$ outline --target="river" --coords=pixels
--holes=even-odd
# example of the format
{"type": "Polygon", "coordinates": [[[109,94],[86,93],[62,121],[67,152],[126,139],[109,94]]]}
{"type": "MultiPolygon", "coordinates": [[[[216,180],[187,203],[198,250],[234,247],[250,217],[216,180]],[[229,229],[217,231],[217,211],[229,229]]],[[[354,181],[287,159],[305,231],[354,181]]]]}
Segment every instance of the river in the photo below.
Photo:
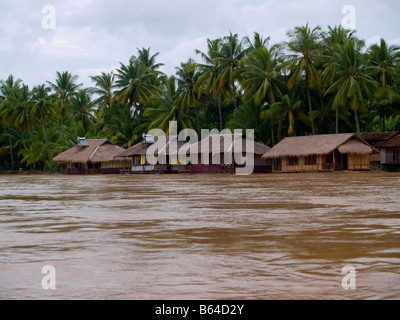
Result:
{"type": "Polygon", "coordinates": [[[400,299],[400,173],[321,173],[316,174],[270,174],[246,176],[224,175],[132,175],[88,176],[32,175],[0,175],[0,299],[73,299],[194,300],[351,299],[400,299]],[[41,269],[45,266],[52,266],[55,273],[49,282],[56,285],[56,290],[45,290],[42,285],[47,273],[41,269]],[[351,275],[351,287],[346,291],[342,284],[344,278],[351,275]],[[353,266],[355,273],[341,273],[344,266],[353,266]]]}

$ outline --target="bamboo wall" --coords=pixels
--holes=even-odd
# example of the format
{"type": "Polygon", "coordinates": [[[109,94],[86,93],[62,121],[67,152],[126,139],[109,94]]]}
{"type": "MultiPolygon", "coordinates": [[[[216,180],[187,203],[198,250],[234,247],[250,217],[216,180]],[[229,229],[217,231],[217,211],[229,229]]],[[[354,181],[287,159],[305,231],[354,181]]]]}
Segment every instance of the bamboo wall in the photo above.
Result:
{"type": "Polygon", "coordinates": [[[101,168],[104,169],[105,169],[124,168],[129,167],[132,165],[132,161],[130,160],[126,160],[128,161],[115,161],[105,162],[101,163],[101,168]]]}
{"type": "Polygon", "coordinates": [[[370,155],[362,155],[348,154],[348,170],[370,170],[371,163],[370,160],[370,155]]]}
{"type": "Polygon", "coordinates": [[[306,165],[305,163],[306,157],[298,157],[299,161],[298,165],[289,165],[289,158],[287,157],[283,158],[282,161],[282,171],[287,172],[297,172],[318,171],[322,171],[323,169],[323,161],[325,158],[325,156],[317,156],[316,159],[317,160],[315,165],[306,165]]]}
{"type": "MultiPolygon", "coordinates": [[[[333,168],[332,164],[328,165],[326,161],[326,156],[317,155],[316,160],[317,160],[315,165],[306,165],[306,157],[298,157],[299,160],[298,165],[289,165],[289,157],[284,157],[282,160],[282,167],[281,171],[286,172],[304,172],[321,171],[330,170],[333,168]]],[[[361,170],[370,170],[370,155],[362,155],[348,154],[348,160],[347,169],[343,164],[339,166],[345,170],[350,170],[354,171],[361,170]]],[[[337,162],[336,165],[339,165],[337,162]]]]}

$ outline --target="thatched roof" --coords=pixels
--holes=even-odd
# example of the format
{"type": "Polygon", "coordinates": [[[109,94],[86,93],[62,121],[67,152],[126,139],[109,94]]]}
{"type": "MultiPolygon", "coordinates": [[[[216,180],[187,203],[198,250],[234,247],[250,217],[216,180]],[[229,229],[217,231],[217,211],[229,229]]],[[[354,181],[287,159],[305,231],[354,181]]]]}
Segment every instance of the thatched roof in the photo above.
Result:
{"type": "MultiPolygon", "coordinates": [[[[145,140],[141,142],[126,150],[117,155],[120,157],[133,157],[137,156],[146,155],[149,148],[152,144],[145,140]]],[[[174,137],[166,136],[166,144],[160,147],[158,151],[159,154],[168,154],[169,152],[170,146],[170,142],[177,140],[177,136],[174,137]]],[[[183,142],[177,141],[177,147],[179,152],[180,147],[187,143],[183,142]]],[[[154,137],[155,142],[158,142],[159,137],[154,137]]]]}
{"type": "Polygon", "coordinates": [[[378,144],[379,143],[390,140],[391,139],[399,133],[397,132],[378,132],[376,133],[362,133],[360,136],[361,139],[374,146],[378,144]]]}
{"type": "Polygon", "coordinates": [[[335,134],[333,135],[318,135],[314,136],[292,137],[286,138],[266,153],[263,157],[265,159],[269,159],[296,156],[325,155],[333,152],[334,150],[339,149],[339,153],[362,154],[371,154],[375,150],[355,134],[335,134]]]}
{"type": "Polygon", "coordinates": [[[400,134],[397,134],[390,139],[386,141],[381,142],[376,145],[376,147],[381,149],[382,148],[400,148],[400,134]]]}
{"type": "Polygon", "coordinates": [[[104,139],[96,140],[90,139],[86,141],[89,146],[84,146],[80,143],[76,145],[76,146],[53,158],[53,162],[80,163],[89,163],[87,162],[95,163],[115,161],[121,159],[116,158],[118,154],[122,152],[124,149],[120,147],[115,145],[108,140],[104,139]]]}
{"type": "MultiPolygon", "coordinates": [[[[200,141],[196,143],[191,146],[192,150],[196,150],[198,154],[202,154],[202,146],[206,148],[208,144],[208,150],[209,154],[216,154],[231,153],[229,152],[235,153],[235,150],[238,150],[241,143],[241,150],[244,154],[247,146],[254,142],[254,155],[263,155],[271,148],[248,138],[242,135],[236,136],[233,134],[230,135],[222,134],[217,135],[210,135],[200,141]],[[219,138],[219,144],[217,143],[219,138]]],[[[189,151],[189,147],[186,147],[187,151],[189,151]]],[[[184,152],[184,149],[180,150],[184,152]]]]}
{"type": "Polygon", "coordinates": [[[150,145],[146,142],[144,141],[137,144],[126,150],[125,150],[118,154],[118,157],[133,157],[139,155],[146,155],[147,149],[148,149],[150,145]]]}

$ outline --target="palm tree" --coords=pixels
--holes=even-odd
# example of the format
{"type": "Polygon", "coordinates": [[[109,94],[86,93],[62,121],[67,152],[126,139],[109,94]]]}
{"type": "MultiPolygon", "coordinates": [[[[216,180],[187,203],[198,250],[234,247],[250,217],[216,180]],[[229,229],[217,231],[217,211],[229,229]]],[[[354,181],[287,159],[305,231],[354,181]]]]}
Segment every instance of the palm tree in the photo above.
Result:
{"type": "Polygon", "coordinates": [[[67,115],[71,97],[83,84],[77,84],[78,76],[76,75],[72,76],[72,74],[66,71],[62,73],[58,72],[57,71],[55,83],[47,81],[47,82],[56,95],[56,100],[55,102],[58,107],[58,110],[60,118],[60,122],[61,126],[62,126],[67,115]]]}
{"type": "Polygon", "coordinates": [[[359,41],[355,36],[356,31],[355,30],[347,29],[340,25],[341,26],[334,26],[336,27],[329,26],[327,32],[322,32],[321,36],[322,36],[324,47],[324,49],[330,52],[334,49],[335,45],[339,44],[343,45],[346,41],[346,40],[351,38],[351,39],[359,41]]]}
{"type": "Polygon", "coordinates": [[[143,131],[147,130],[147,132],[152,129],[159,129],[168,132],[170,121],[176,121],[180,129],[192,128],[192,122],[191,115],[181,110],[182,108],[181,104],[177,103],[179,94],[176,84],[177,82],[175,76],[170,77],[162,77],[162,84],[159,94],[153,96],[148,106],[144,110],[143,115],[149,119],[147,123],[135,129],[135,133],[139,134],[143,131]]]}
{"type": "Polygon", "coordinates": [[[223,129],[223,116],[222,112],[221,91],[218,84],[218,80],[220,72],[219,63],[215,58],[216,54],[221,51],[222,43],[222,39],[217,39],[213,40],[207,39],[208,52],[206,53],[198,50],[194,51],[201,56],[204,62],[203,64],[198,64],[199,69],[200,73],[199,79],[195,85],[194,90],[198,92],[198,100],[204,94],[208,97],[210,96],[215,97],[217,101],[219,121],[220,131],[224,130],[223,129]]]}
{"type": "MultiPolygon", "coordinates": [[[[279,70],[282,59],[282,53],[278,46],[274,46],[271,48],[261,47],[254,49],[244,61],[244,63],[240,70],[241,84],[244,90],[244,102],[248,103],[254,100],[255,105],[262,105],[267,104],[270,106],[276,103],[277,98],[282,98],[282,93],[279,87],[279,80],[280,74],[279,70]]],[[[272,144],[275,144],[273,125],[274,119],[273,114],[271,114],[271,134],[272,144]]]]}
{"type": "Polygon", "coordinates": [[[358,49],[357,42],[350,38],[342,45],[336,45],[332,56],[326,66],[323,77],[331,85],[324,95],[333,94],[335,95],[332,107],[334,109],[341,107],[348,107],[354,112],[357,130],[360,134],[360,126],[358,116],[358,112],[365,112],[367,111],[364,99],[364,95],[370,95],[372,90],[377,88],[377,84],[366,72],[366,60],[364,55],[358,49]]]}
{"type": "Polygon", "coordinates": [[[90,96],[87,89],[84,89],[77,92],[71,99],[72,119],[77,123],[81,124],[83,131],[85,136],[93,126],[93,111],[94,105],[91,100],[90,96]]]}
{"type": "Polygon", "coordinates": [[[197,65],[195,61],[191,58],[185,63],[181,63],[181,66],[176,68],[177,81],[178,85],[178,95],[176,103],[180,106],[181,110],[189,113],[191,107],[197,108],[196,109],[197,132],[200,133],[199,110],[199,106],[196,92],[194,88],[199,78],[200,74],[197,69],[197,65]]]}
{"type": "Polygon", "coordinates": [[[159,70],[165,64],[160,63],[156,63],[156,59],[159,55],[158,51],[156,54],[152,55],[151,56],[150,49],[150,48],[147,49],[143,48],[142,50],[138,49],[138,55],[137,59],[148,68],[153,71],[159,70]]]}
{"type": "MultiPolygon", "coordinates": [[[[319,89],[321,86],[321,78],[314,64],[316,59],[321,55],[320,34],[321,28],[318,26],[311,30],[308,24],[302,27],[297,27],[287,33],[287,36],[291,39],[286,44],[287,49],[293,54],[288,56],[288,68],[293,71],[288,81],[288,88],[291,90],[302,78],[304,71],[309,109],[309,116],[312,116],[313,110],[312,106],[310,89],[319,89]]],[[[314,120],[311,121],[312,132],[313,136],[315,133],[314,120]]]]}
{"type": "Polygon", "coordinates": [[[237,106],[237,92],[235,82],[237,79],[236,71],[238,68],[240,63],[245,56],[249,49],[245,47],[246,39],[239,40],[238,34],[234,34],[230,33],[230,35],[223,38],[223,42],[221,47],[219,51],[214,52],[213,59],[218,65],[219,69],[219,73],[217,81],[218,91],[225,93],[229,97],[233,98],[235,110],[237,106]]]}
{"type": "Polygon", "coordinates": [[[12,115],[14,106],[13,101],[16,95],[16,92],[20,90],[20,87],[22,83],[22,80],[18,79],[15,80],[11,74],[5,81],[1,80],[0,83],[0,120],[8,126],[9,134],[9,142],[10,150],[11,164],[14,171],[15,165],[14,161],[13,150],[12,134],[13,120],[12,115]]]}
{"type": "Polygon", "coordinates": [[[262,47],[267,47],[270,40],[270,37],[268,37],[264,39],[258,32],[254,32],[253,39],[253,41],[252,41],[247,37],[243,38],[244,42],[250,51],[262,47]]]}
{"type": "Polygon", "coordinates": [[[32,93],[31,101],[33,105],[32,108],[32,117],[38,119],[42,127],[43,132],[45,141],[47,142],[47,136],[45,128],[46,121],[52,119],[55,115],[54,105],[51,100],[50,91],[51,93],[51,88],[43,84],[33,88],[32,93]]]}
{"type": "Polygon", "coordinates": [[[148,67],[135,57],[132,57],[127,65],[120,63],[121,67],[117,70],[116,79],[116,87],[120,89],[117,93],[117,100],[122,104],[131,108],[136,116],[140,111],[141,106],[145,104],[150,98],[154,94],[159,90],[158,86],[154,82],[154,74],[148,67]]]}
{"type": "Polygon", "coordinates": [[[370,71],[370,75],[380,82],[381,87],[384,88],[393,84],[393,79],[397,76],[399,76],[400,68],[398,64],[400,60],[400,46],[393,45],[389,47],[384,39],[380,39],[380,45],[376,44],[373,45],[369,48],[368,53],[370,61],[370,67],[367,69],[370,71]]]}
{"type": "Polygon", "coordinates": [[[263,112],[265,107],[262,105],[256,105],[252,102],[240,104],[238,107],[233,113],[228,123],[228,127],[232,132],[236,129],[241,128],[250,128],[254,129],[255,140],[262,142],[268,145],[271,143],[271,138],[269,138],[270,129],[269,125],[269,121],[261,117],[261,113],[263,112]]]}
{"type": "MultiPolygon", "coordinates": [[[[291,97],[286,93],[282,98],[280,102],[277,102],[272,105],[269,110],[267,110],[261,113],[261,118],[266,118],[276,116],[280,118],[287,117],[288,123],[288,130],[287,132],[288,136],[292,136],[295,130],[295,124],[297,119],[307,124],[310,122],[309,117],[301,111],[302,103],[304,102],[300,101],[294,102],[291,97]]],[[[281,135],[280,133],[281,129],[281,125],[278,132],[278,139],[281,135]]]]}
{"type": "MultiPolygon", "coordinates": [[[[321,63],[322,72],[323,72],[327,62],[329,62],[332,57],[335,53],[335,48],[339,45],[344,45],[348,39],[352,39],[356,43],[360,50],[365,44],[364,42],[358,39],[355,35],[356,31],[354,30],[347,29],[340,25],[333,27],[329,26],[327,32],[322,32],[323,46],[324,54],[321,63]]],[[[340,117],[339,112],[339,108],[336,108],[335,113],[336,113],[335,118],[335,131],[337,135],[339,132],[339,119],[340,117]]],[[[329,87],[330,83],[323,83],[324,91],[329,87]]]]}
{"type": "Polygon", "coordinates": [[[89,92],[98,96],[98,98],[93,101],[93,104],[97,106],[97,113],[104,120],[106,125],[109,119],[109,115],[108,113],[110,109],[111,109],[115,99],[114,96],[114,90],[116,85],[114,79],[115,78],[113,72],[109,73],[102,72],[102,75],[92,76],[91,79],[95,84],[95,87],[90,88],[89,92]]]}

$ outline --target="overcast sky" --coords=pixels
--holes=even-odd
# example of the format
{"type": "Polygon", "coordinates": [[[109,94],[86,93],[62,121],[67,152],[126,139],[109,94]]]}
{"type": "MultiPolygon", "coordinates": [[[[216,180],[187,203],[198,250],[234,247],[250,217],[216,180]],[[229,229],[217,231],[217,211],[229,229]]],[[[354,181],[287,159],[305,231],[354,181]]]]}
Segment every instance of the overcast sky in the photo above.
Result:
{"type": "Polygon", "coordinates": [[[357,35],[369,44],[376,43],[382,37],[392,44],[400,44],[400,1],[396,0],[308,0],[200,0],[132,0],[128,1],[116,0],[109,1],[103,0],[0,0],[0,79],[4,80],[11,74],[21,79],[31,87],[49,80],[54,82],[56,71],[68,71],[79,76],[79,80],[87,86],[92,86],[89,76],[111,71],[119,67],[119,62],[127,63],[130,57],[137,54],[137,48],[151,48],[152,53],[160,52],[157,62],[166,64],[162,71],[170,75],[175,73],[175,67],[191,57],[199,61],[199,57],[195,53],[195,48],[206,52],[206,40],[224,36],[233,33],[238,33],[240,37],[251,36],[256,31],[265,37],[270,36],[272,44],[286,40],[286,32],[296,26],[305,25],[308,21],[312,27],[319,25],[324,28],[341,24],[346,14],[342,14],[342,9],[346,4],[355,7],[357,35]],[[46,5],[55,8],[55,15],[50,17],[51,11],[41,12],[46,5]],[[55,29],[47,29],[51,26],[51,17],[55,18],[55,29]]]}

